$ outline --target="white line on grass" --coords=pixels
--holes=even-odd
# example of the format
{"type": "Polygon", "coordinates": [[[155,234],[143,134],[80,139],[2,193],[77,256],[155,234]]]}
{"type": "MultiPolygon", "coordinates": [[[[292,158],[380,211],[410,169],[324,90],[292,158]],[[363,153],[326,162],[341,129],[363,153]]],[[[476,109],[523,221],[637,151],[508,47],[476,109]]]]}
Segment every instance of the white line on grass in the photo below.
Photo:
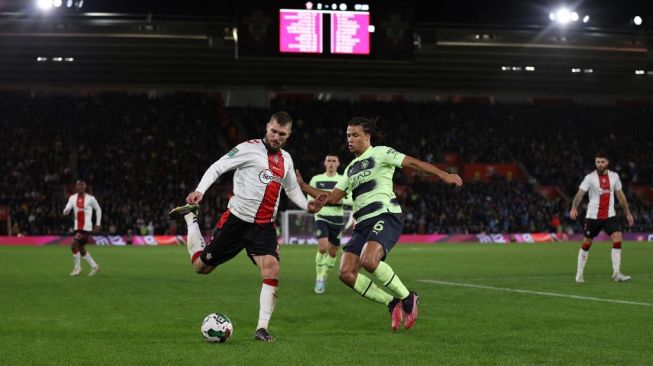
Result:
{"type": "Polygon", "coordinates": [[[506,288],[482,285],[434,280],[423,279],[425,280],[417,280],[420,282],[430,283],[434,284],[464,287],[484,289],[490,290],[528,294],[544,296],[558,297],[582,300],[613,303],[646,306],[653,306],[651,303],[637,302],[621,300],[607,299],[592,297],[573,295],[549,292],[545,292],[519,289],[506,288]]]}

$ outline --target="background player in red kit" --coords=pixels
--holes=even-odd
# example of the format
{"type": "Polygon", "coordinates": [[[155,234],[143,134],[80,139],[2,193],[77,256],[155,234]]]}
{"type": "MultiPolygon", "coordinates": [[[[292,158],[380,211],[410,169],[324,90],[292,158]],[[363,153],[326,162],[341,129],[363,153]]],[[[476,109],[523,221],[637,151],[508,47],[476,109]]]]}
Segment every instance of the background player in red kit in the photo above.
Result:
{"type": "Polygon", "coordinates": [[[634,225],[634,219],[630,211],[627,200],[622,190],[622,185],[618,173],[608,170],[609,160],[606,153],[600,152],[595,155],[596,170],[585,176],[573,200],[569,218],[576,220],[578,213],[578,208],[585,194],[589,191],[589,201],[584,228],[584,239],[578,255],[576,282],[583,283],[584,279],[583,273],[593,238],[597,236],[602,229],[610,236],[613,243],[613,247],[611,255],[613,270],[612,279],[616,282],[628,281],[631,277],[620,273],[621,255],[622,233],[616,215],[614,204],[615,195],[626,215],[629,226],[634,225]]]}
{"type": "Polygon", "coordinates": [[[298,207],[311,213],[318,212],[325,202],[326,194],[309,203],[298,185],[291,156],[282,148],[291,134],[292,118],[285,112],[276,112],[267,124],[265,137],[241,143],[209,167],[203,176],[195,191],[190,193],[186,199],[188,204],[174,209],[170,212],[171,217],[184,217],[188,227],[188,250],[194,267],[197,273],[208,274],[221,264],[233,258],[243,249],[259,269],[263,282],[260,297],[259,319],[254,338],[263,341],[274,341],[268,330],[268,325],[276,303],[279,273],[279,250],[274,222],[277,211],[282,186],[287,195],[298,207]],[[230,199],[227,210],[217,223],[217,229],[210,243],[206,246],[197,222],[198,205],[207,189],[224,173],[234,169],[234,196],[230,199]]]}
{"type": "Polygon", "coordinates": [[[70,275],[77,276],[81,273],[80,256],[85,259],[91,267],[90,276],[96,275],[100,268],[85,247],[92,230],[93,230],[92,219],[92,212],[95,211],[96,221],[95,230],[99,230],[101,222],[102,211],[95,197],[85,192],[86,188],[86,183],[82,180],[78,180],[75,185],[76,193],[70,196],[62,214],[68,215],[72,209],[74,213],[74,227],[73,229],[75,233],[71,247],[74,263],[74,268],[70,275]]]}

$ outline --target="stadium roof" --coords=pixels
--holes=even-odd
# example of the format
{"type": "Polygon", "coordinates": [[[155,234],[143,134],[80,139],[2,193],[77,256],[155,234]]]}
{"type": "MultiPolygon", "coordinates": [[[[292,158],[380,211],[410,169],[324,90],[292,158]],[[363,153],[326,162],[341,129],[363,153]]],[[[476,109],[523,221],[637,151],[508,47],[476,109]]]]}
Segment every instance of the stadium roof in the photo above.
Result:
{"type": "MultiPolygon", "coordinates": [[[[288,89],[299,87],[382,90],[473,91],[483,93],[500,91],[524,93],[587,93],[615,95],[650,95],[653,91],[653,72],[652,33],[643,28],[634,28],[626,22],[621,26],[599,27],[597,23],[563,29],[551,24],[548,18],[539,25],[527,20],[519,26],[520,14],[534,14],[556,6],[553,2],[497,1],[473,2],[466,6],[459,1],[437,1],[439,13],[416,12],[419,21],[414,24],[415,56],[412,61],[385,61],[238,57],[232,30],[237,27],[234,2],[177,2],[163,1],[141,2],[88,0],[81,11],[43,16],[25,12],[4,13],[0,18],[0,85],[7,86],[135,86],[169,88],[215,89],[228,86],[288,89]],[[145,14],[148,9],[159,15],[145,14]],[[473,15],[463,16],[472,9],[473,15]]],[[[602,6],[605,19],[622,19],[635,7],[651,9],[644,1],[627,2],[629,7],[613,2],[586,0],[577,7],[602,6]]],[[[3,10],[9,10],[16,1],[5,1],[3,10]]],[[[426,2],[416,1],[418,10],[426,2]]],[[[590,14],[601,14],[597,9],[590,14]]]]}

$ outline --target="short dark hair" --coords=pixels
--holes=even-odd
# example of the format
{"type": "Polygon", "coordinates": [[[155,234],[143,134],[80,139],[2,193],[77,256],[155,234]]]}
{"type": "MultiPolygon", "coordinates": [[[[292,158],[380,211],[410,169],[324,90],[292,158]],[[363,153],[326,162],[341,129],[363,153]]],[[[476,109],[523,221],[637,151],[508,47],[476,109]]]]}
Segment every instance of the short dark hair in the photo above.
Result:
{"type": "Polygon", "coordinates": [[[328,152],[325,156],[325,157],[329,156],[333,156],[337,158],[339,159],[337,160],[340,160],[339,155],[333,152],[328,152]]]}
{"type": "Polygon", "coordinates": [[[601,150],[599,151],[597,151],[595,155],[595,158],[603,158],[607,160],[609,160],[608,154],[605,151],[601,150]]]}
{"type": "Polygon", "coordinates": [[[372,119],[363,117],[354,117],[349,121],[348,126],[362,126],[363,132],[370,135],[374,143],[378,143],[382,142],[383,138],[383,134],[378,130],[378,124],[379,116],[372,119]]]}
{"type": "Polygon", "coordinates": [[[378,118],[370,119],[363,117],[354,117],[349,121],[348,126],[360,126],[363,128],[363,132],[370,135],[375,135],[376,130],[377,126],[377,122],[378,118]]]}
{"type": "Polygon", "coordinates": [[[275,121],[281,126],[285,126],[293,123],[293,121],[291,117],[288,112],[282,111],[278,111],[271,115],[270,122],[275,121]]]}

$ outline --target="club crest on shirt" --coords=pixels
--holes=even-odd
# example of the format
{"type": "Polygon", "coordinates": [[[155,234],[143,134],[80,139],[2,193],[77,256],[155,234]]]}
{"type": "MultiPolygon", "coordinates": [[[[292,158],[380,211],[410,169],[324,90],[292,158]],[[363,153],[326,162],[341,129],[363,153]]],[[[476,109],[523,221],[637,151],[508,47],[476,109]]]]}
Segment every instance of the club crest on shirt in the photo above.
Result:
{"type": "Polygon", "coordinates": [[[279,163],[279,159],[278,155],[275,155],[274,158],[274,163],[277,164],[279,163]]]}

